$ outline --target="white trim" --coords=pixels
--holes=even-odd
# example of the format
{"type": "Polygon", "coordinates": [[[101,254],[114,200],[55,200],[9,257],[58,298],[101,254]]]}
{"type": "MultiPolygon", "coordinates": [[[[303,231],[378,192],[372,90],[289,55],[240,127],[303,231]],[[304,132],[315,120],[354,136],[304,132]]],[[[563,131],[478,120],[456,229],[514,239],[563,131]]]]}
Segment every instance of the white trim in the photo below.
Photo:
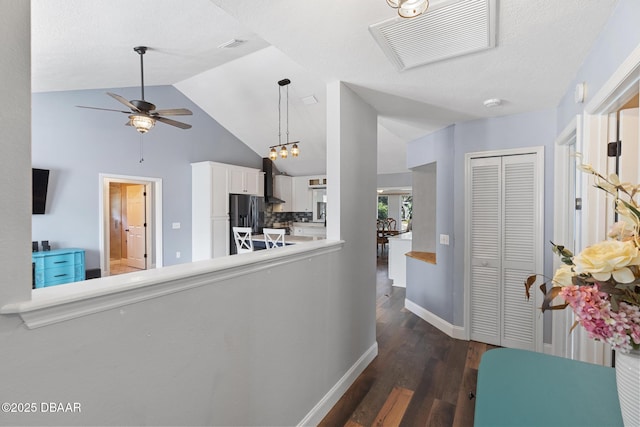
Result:
{"type": "Polygon", "coordinates": [[[19,314],[28,328],[32,329],[140,302],[178,292],[269,269],[282,265],[341,250],[343,245],[342,241],[319,240],[306,243],[288,246],[275,251],[261,251],[235,256],[224,257],[120,275],[90,280],[90,287],[87,281],[71,283],[59,286],[37,289],[32,292],[31,300],[13,303],[0,307],[0,314],[19,314]]]}
{"type": "Polygon", "coordinates": [[[298,424],[298,426],[317,426],[339,400],[342,396],[355,381],[357,378],[376,357],[378,353],[378,344],[376,341],[349,369],[340,379],[314,407],[298,424]]]}
{"type": "Polygon", "coordinates": [[[162,178],[156,178],[109,174],[99,173],[99,232],[100,266],[102,278],[110,275],[109,261],[110,257],[109,214],[109,185],[111,182],[118,183],[132,183],[145,185],[145,189],[152,197],[146,197],[146,206],[147,212],[152,212],[152,218],[154,235],[152,239],[151,230],[147,229],[148,236],[147,241],[147,254],[152,254],[155,256],[149,256],[147,262],[147,269],[158,268],[163,266],[163,233],[162,210],[162,178]],[[155,240],[155,247],[152,245],[155,240]]]}
{"type": "Polygon", "coordinates": [[[552,344],[545,343],[543,347],[543,351],[545,353],[543,354],[554,355],[554,351],[553,346],[552,344]]]}
{"type": "Polygon", "coordinates": [[[409,299],[405,299],[405,308],[452,338],[463,340],[468,340],[467,335],[464,328],[451,324],[425,309],[409,299]]]}
{"type": "Polygon", "coordinates": [[[585,107],[585,113],[597,115],[609,113],[617,110],[634,96],[629,94],[640,80],[640,44],[633,51],[603,85],[585,107]]]}
{"type": "MultiPolygon", "coordinates": [[[[554,172],[554,209],[553,242],[562,245],[567,244],[570,234],[566,227],[569,222],[569,213],[574,210],[569,204],[569,186],[570,186],[568,165],[570,161],[570,143],[575,140],[576,146],[581,133],[582,116],[575,116],[558,136],[555,141],[554,172]]],[[[557,310],[552,312],[552,331],[551,344],[545,344],[545,353],[563,357],[570,357],[571,339],[568,335],[570,324],[571,310],[557,310]]],[[[559,268],[561,264],[559,257],[555,256],[553,260],[553,271],[559,268]]]]}
{"type": "MultiPolygon", "coordinates": [[[[471,308],[470,293],[470,271],[471,257],[470,248],[471,244],[470,239],[470,191],[469,181],[471,174],[471,160],[477,158],[496,157],[531,154],[536,154],[536,168],[537,179],[536,186],[538,190],[536,196],[538,200],[538,210],[536,214],[536,229],[540,231],[540,236],[536,244],[536,271],[543,271],[544,261],[544,197],[545,193],[544,182],[544,146],[529,147],[465,153],[464,210],[465,237],[464,248],[464,327],[465,339],[470,340],[471,336],[470,315],[471,308]]],[[[543,316],[538,316],[536,321],[535,342],[535,351],[543,352],[543,316]]],[[[541,297],[534,293],[533,297],[535,306],[541,305],[541,297]]]]}

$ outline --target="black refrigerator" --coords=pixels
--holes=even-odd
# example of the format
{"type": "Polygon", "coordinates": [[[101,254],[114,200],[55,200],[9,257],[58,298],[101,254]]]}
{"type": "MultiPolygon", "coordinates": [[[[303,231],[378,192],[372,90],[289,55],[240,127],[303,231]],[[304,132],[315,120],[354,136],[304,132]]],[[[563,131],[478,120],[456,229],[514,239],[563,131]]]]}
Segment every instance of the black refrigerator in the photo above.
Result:
{"type": "Polygon", "coordinates": [[[230,249],[229,253],[233,255],[237,253],[233,231],[233,227],[250,227],[253,234],[261,234],[264,224],[264,198],[252,195],[236,194],[229,194],[229,201],[230,235],[230,249]]]}

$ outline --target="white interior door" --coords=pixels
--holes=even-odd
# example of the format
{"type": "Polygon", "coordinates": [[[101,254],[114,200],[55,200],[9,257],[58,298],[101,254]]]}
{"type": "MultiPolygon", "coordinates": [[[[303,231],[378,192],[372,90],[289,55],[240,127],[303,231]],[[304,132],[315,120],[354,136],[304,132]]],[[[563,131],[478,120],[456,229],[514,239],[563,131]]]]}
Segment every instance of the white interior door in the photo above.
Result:
{"type": "Polygon", "coordinates": [[[127,231],[127,265],[131,267],[142,269],[146,269],[146,233],[145,196],[144,185],[128,185],[126,188],[126,196],[127,222],[128,226],[127,231]]]}
{"type": "Polygon", "coordinates": [[[470,220],[471,224],[470,235],[471,252],[470,283],[471,298],[470,317],[471,339],[495,345],[500,345],[501,280],[502,212],[502,194],[501,157],[471,159],[471,191],[470,220]]]}
{"type": "Polygon", "coordinates": [[[526,154],[502,157],[503,202],[503,221],[502,230],[503,234],[502,257],[502,325],[501,346],[513,348],[535,349],[536,339],[536,317],[540,315],[534,303],[535,298],[527,300],[523,296],[523,284],[528,276],[538,272],[536,262],[539,236],[543,230],[537,228],[539,223],[538,194],[536,175],[536,154],[526,154]]]}
{"type": "Polygon", "coordinates": [[[639,131],[639,108],[623,109],[619,113],[619,138],[622,143],[622,147],[619,166],[619,174],[621,182],[628,182],[634,184],[640,183],[640,169],[638,166],[640,162],[639,131]]]}

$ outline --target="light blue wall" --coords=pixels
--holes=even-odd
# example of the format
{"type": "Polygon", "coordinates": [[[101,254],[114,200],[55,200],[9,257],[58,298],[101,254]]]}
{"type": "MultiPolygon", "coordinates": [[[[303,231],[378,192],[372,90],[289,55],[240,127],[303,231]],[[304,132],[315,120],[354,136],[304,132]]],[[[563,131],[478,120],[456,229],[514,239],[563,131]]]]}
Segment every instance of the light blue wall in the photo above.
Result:
{"type": "MultiPolygon", "coordinates": [[[[437,161],[437,202],[436,235],[450,234],[450,246],[437,244],[436,256],[437,266],[410,259],[407,263],[407,298],[444,320],[458,326],[464,326],[464,272],[463,268],[465,228],[464,220],[465,154],[475,152],[524,147],[545,146],[545,212],[544,241],[548,242],[552,238],[553,190],[553,145],[556,133],[555,110],[545,110],[536,112],[478,120],[457,124],[412,142],[408,146],[408,167],[412,168],[437,161]]],[[[547,251],[544,260],[546,274],[551,272],[551,252],[547,251]]],[[[421,184],[414,182],[414,188],[421,184]]]]}
{"type": "MultiPolygon", "coordinates": [[[[454,304],[452,282],[454,235],[454,226],[452,212],[454,208],[452,194],[454,187],[453,163],[454,159],[454,126],[451,126],[409,143],[407,148],[409,168],[416,168],[422,165],[436,163],[437,170],[436,181],[436,237],[442,234],[450,234],[450,246],[436,244],[436,265],[431,264],[407,257],[407,281],[406,298],[448,322],[453,323],[454,304]]],[[[431,184],[413,180],[414,196],[420,193],[419,186],[431,184]]],[[[418,237],[414,234],[414,239],[418,237]]]]}
{"type": "Polygon", "coordinates": [[[593,45],[589,55],[577,71],[576,76],[569,86],[558,107],[557,133],[564,129],[577,114],[582,114],[584,106],[603,85],[612,74],[640,43],[640,0],[620,0],[603,30],[593,45]],[[576,104],[574,100],[574,88],[578,82],[586,82],[586,99],[584,104],[576,104]]]}
{"type": "MultiPolygon", "coordinates": [[[[455,137],[454,186],[452,194],[454,201],[454,233],[455,237],[454,260],[464,260],[464,241],[465,231],[464,216],[465,202],[464,198],[465,182],[465,154],[473,152],[540,146],[544,146],[544,239],[545,245],[552,239],[553,213],[553,150],[556,133],[556,124],[555,109],[473,121],[455,125],[455,137]]],[[[464,321],[464,272],[462,268],[454,268],[453,273],[454,313],[454,325],[462,326],[464,321]]],[[[545,250],[544,261],[546,275],[552,274],[552,254],[551,250],[545,250]]]]}
{"type": "MultiPolygon", "coordinates": [[[[161,109],[184,107],[193,111],[194,115],[175,118],[193,125],[190,130],[182,130],[159,122],[143,139],[144,162],[140,163],[140,136],[133,128],[126,126],[127,114],[78,108],[77,105],[116,109],[127,109],[105,94],[106,90],[96,90],[38,93],[32,95],[32,163],[34,167],[51,169],[46,215],[32,215],[32,240],[49,240],[56,247],[78,247],[86,249],[86,268],[99,268],[99,230],[98,211],[99,173],[161,178],[163,187],[163,256],[165,265],[191,262],[191,162],[211,160],[261,169],[261,157],[236,138],[172,86],[146,87],[145,97],[161,109]],[[181,228],[176,230],[171,227],[172,222],[181,222],[181,228]],[[181,252],[181,259],[175,259],[176,250],[181,252]]],[[[131,99],[139,99],[139,88],[115,88],[107,90],[131,99]]]]}

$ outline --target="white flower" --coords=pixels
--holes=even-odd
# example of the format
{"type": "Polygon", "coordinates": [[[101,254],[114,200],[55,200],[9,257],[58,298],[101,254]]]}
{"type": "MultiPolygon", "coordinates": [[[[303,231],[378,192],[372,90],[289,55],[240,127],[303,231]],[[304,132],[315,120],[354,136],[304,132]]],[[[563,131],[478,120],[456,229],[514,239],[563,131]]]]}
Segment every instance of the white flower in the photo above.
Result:
{"type": "Polygon", "coordinates": [[[574,273],[572,270],[572,266],[565,264],[558,268],[555,272],[553,279],[553,286],[569,286],[573,284],[572,280],[574,273]]]}
{"type": "Polygon", "coordinates": [[[613,276],[614,280],[619,283],[630,283],[634,281],[635,277],[633,273],[628,267],[634,265],[640,265],[640,254],[637,247],[631,242],[623,242],[615,240],[610,240],[597,243],[585,249],[573,259],[575,266],[575,272],[579,274],[589,274],[598,281],[607,281],[613,276]]]}

